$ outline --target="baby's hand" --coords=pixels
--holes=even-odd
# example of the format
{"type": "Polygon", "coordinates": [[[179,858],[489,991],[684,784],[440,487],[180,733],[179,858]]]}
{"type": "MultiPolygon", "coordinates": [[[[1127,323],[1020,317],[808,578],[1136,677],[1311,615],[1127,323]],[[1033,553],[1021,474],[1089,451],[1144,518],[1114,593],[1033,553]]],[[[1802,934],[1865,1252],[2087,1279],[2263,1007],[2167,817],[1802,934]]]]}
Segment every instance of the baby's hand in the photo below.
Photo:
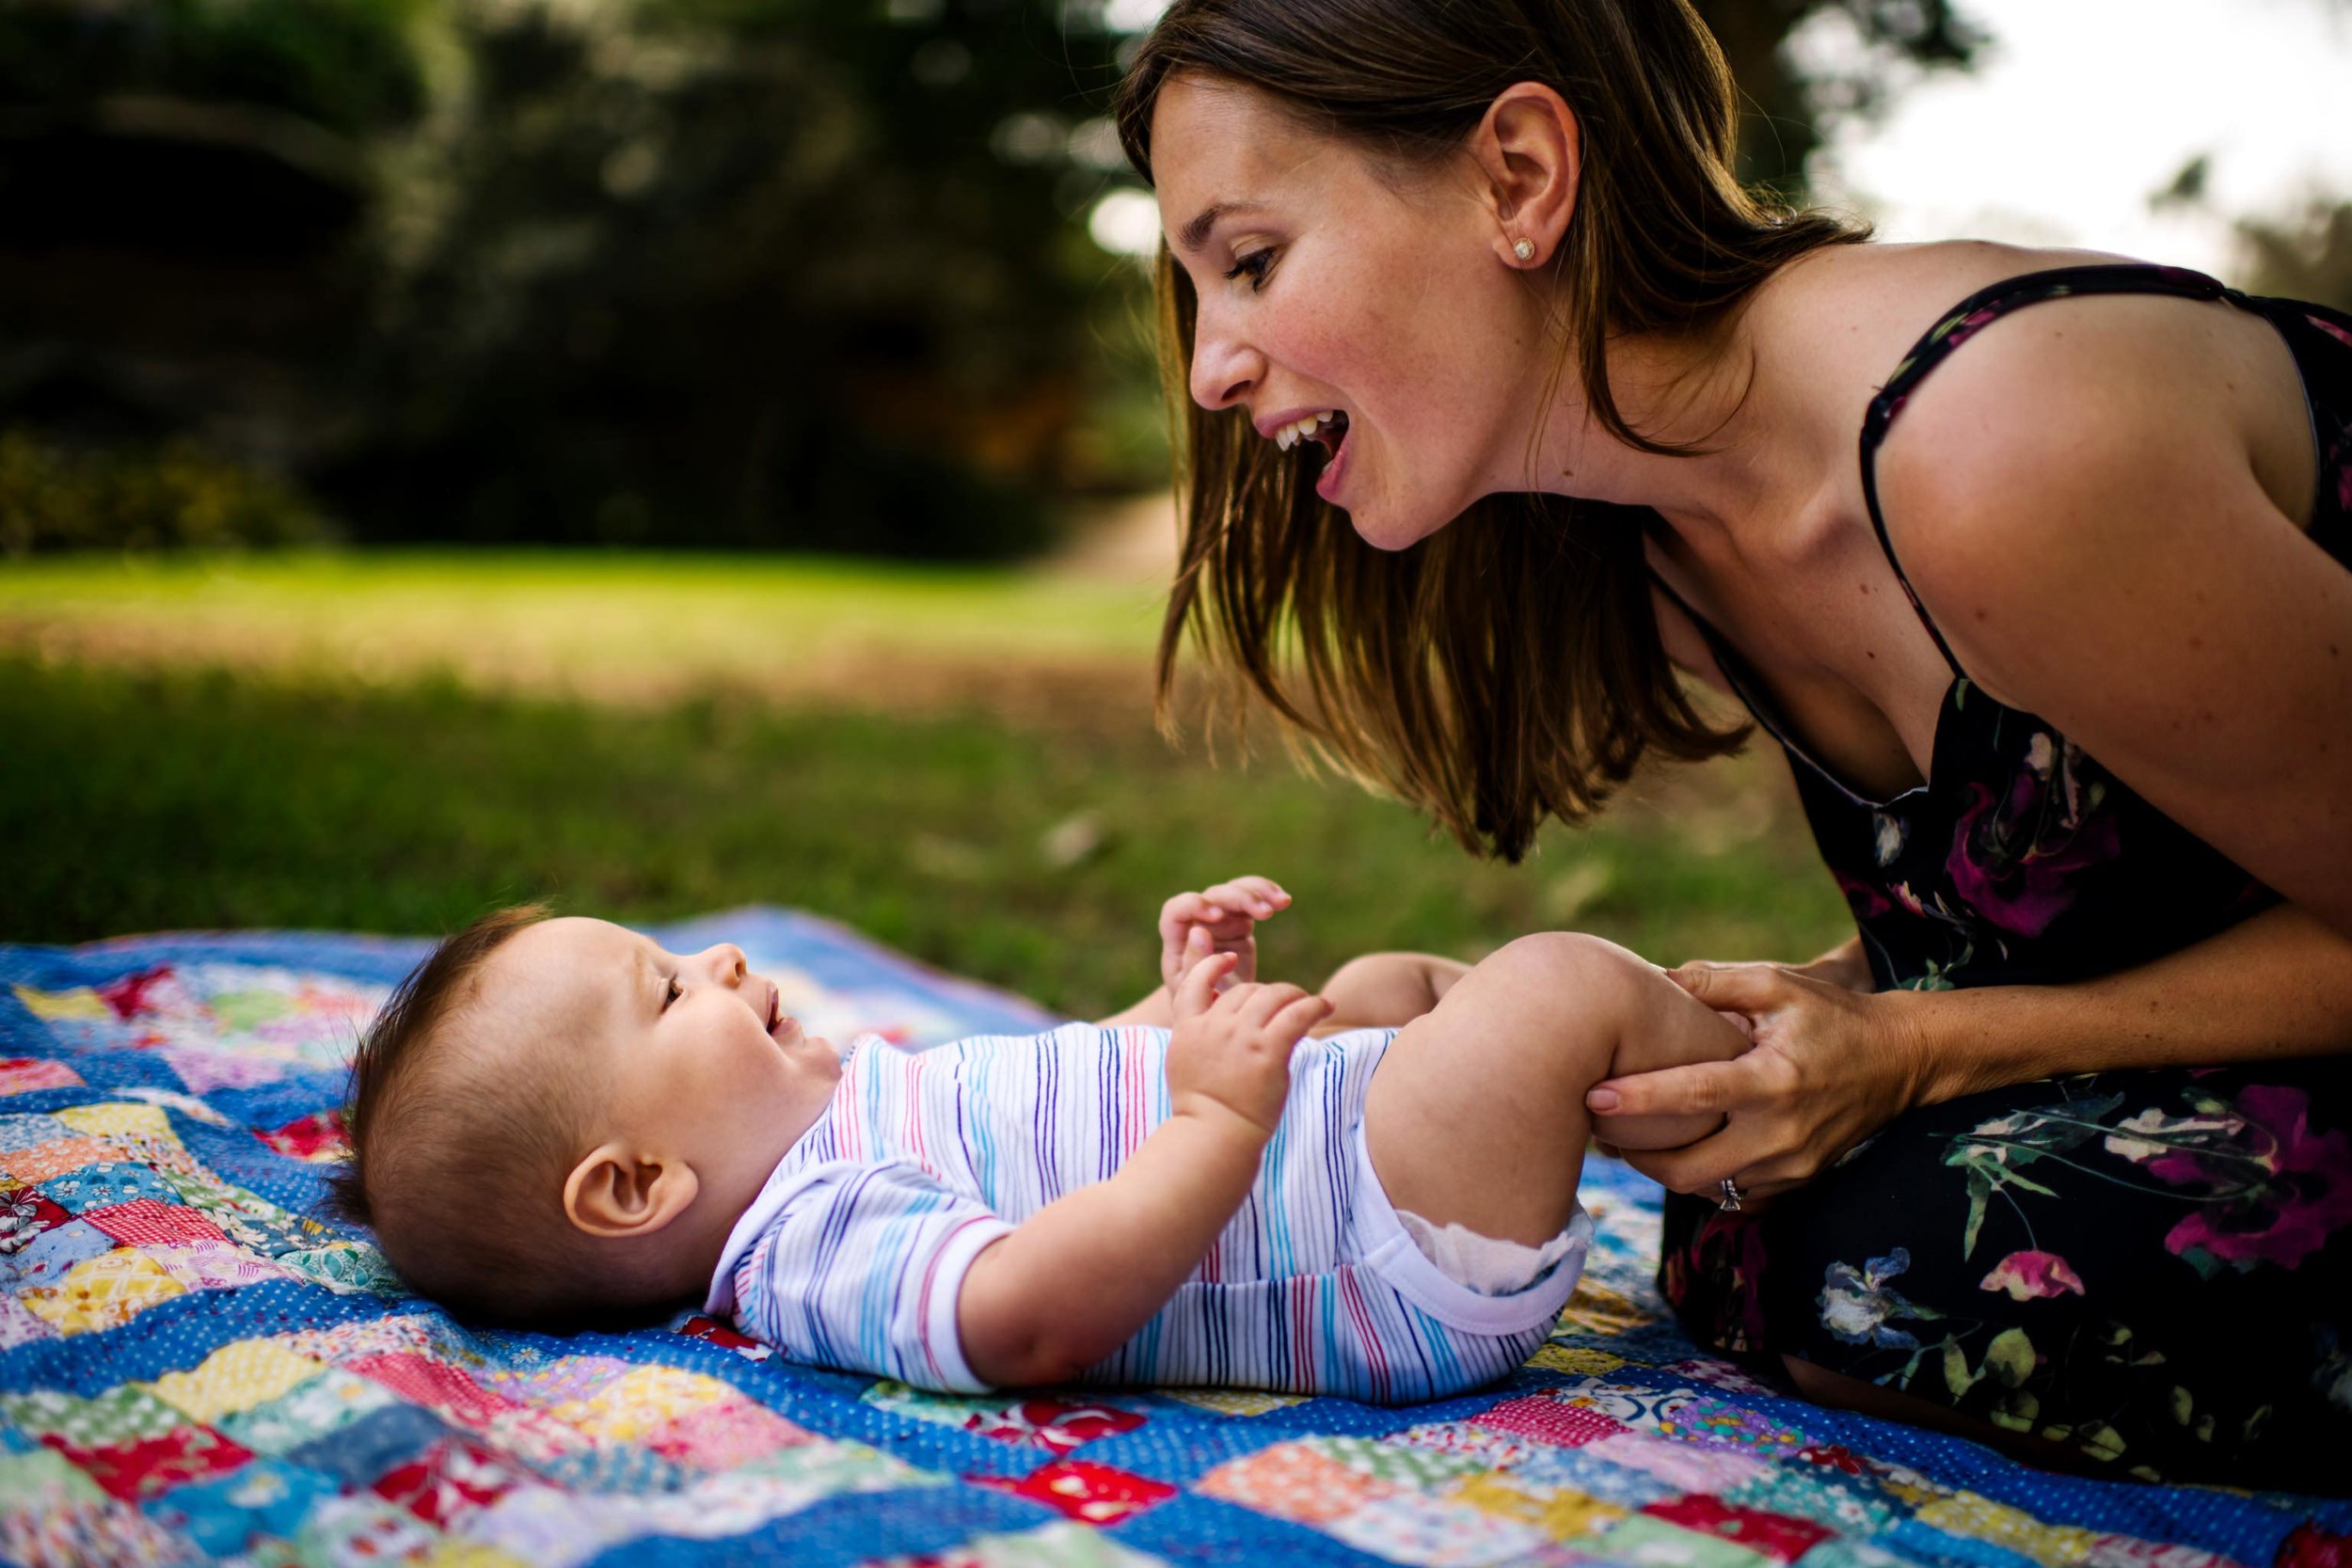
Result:
{"type": "Polygon", "coordinates": [[[1290,895],[1266,878],[1247,875],[1200,892],[1181,894],[1164,903],[1158,928],[1163,941],[1162,979],[1172,995],[1197,964],[1214,956],[1232,954],[1237,959],[1216,989],[1256,981],[1255,923],[1289,906],[1290,895]]]}
{"type": "Polygon", "coordinates": [[[1174,992],[1175,1027],[1165,1069],[1173,1107],[1179,1113],[1219,1107],[1238,1116],[1270,1137],[1281,1113],[1289,1086],[1288,1064],[1291,1052],[1305,1035],[1333,1010],[1330,1002],[1288,984],[1233,983],[1218,994],[1216,989],[1240,960],[1230,953],[1213,956],[1194,965],[1174,992]]]}

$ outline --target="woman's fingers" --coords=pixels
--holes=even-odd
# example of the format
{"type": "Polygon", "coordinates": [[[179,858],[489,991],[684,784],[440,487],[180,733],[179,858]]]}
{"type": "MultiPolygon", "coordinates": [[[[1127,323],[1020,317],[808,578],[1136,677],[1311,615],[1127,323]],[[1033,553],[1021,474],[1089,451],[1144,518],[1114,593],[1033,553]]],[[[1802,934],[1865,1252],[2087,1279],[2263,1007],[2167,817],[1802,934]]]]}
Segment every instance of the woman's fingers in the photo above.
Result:
{"type": "Polygon", "coordinates": [[[1593,1114],[1610,1117],[1724,1114],[1756,1099],[1757,1075],[1747,1055],[1724,1061],[1692,1063],[1602,1082],[1588,1090],[1584,1103],[1593,1114]]]}
{"type": "Polygon", "coordinates": [[[1769,964],[1717,965],[1705,963],[1691,963],[1665,972],[1667,976],[1694,997],[1716,1010],[1743,1013],[1752,1017],[1784,1001],[1794,982],[1779,966],[1769,964]]]}

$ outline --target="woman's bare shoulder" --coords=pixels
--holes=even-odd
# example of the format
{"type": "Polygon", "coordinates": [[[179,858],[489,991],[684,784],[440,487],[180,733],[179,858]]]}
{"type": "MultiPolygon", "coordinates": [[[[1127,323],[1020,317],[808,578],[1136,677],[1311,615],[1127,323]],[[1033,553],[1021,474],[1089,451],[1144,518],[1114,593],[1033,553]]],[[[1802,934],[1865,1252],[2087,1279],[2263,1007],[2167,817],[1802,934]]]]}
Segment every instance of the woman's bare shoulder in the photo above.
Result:
{"type": "Polygon", "coordinates": [[[1983,240],[1912,244],[1871,243],[1824,247],[1786,267],[1758,292],[1749,321],[1758,342],[1787,352],[1803,352],[1803,344],[1847,343],[1880,361],[1876,379],[1883,381],[1915,342],[1958,304],[1981,289],[2013,277],[2058,268],[2129,263],[2135,259],[2100,251],[2022,246],[1983,240]]]}

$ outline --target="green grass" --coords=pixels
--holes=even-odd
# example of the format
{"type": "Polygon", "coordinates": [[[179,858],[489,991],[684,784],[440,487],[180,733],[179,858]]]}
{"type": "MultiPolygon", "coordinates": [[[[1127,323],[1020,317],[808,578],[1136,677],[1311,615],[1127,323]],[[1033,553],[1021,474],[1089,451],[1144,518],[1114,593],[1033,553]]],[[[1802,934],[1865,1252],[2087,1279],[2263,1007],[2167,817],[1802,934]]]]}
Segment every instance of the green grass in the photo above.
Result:
{"type": "Polygon", "coordinates": [[[0,646],[118,663],[206,663],[395,682],[443,672],[474,686],[660,700],[718,684],[792,692],[849,692],[876,660],[957,657],[1035,666],[1146,658],[1156,635],[1162,586],[980,568],[934,568],[744,554],[366,550],[148,557],[65,557],[0,564],[0,646]]]}
{"type": "MultiPolygon", "coordinates": [[[[1518,869],[1473,862],[1400,806],[1266,759],[1246,769],[1172,753],[1139,722],[1032,730],[968,713],[914,717],[781,708],[739,691],[647,708],[485,694],[446,679],[371,684],[340,676],[96,665],[51,657],[0,657],[0,940],[56,942],[156,928],[282,926],[437,933],[501,901],[554,895],[571,911],[648,922],[754,900],[793,904],[839,918],[939,965],[1004,984],[1078,1016],[1110,1011],[1154,980],[1153,915],[1166,894],[1246,869],[1277,877],[1297,901],[1265,934],[1266,974],[1311,980],[1355,952],[1402,946],[1472,957],[1523,931],[1565,925],[1599,931],[1657,958],[1807,956],[1851,927],[1767,760],[1743,759],[1655,781],[1591,832],[1549,834],[1540,854],[1518,869]],[[1075,816],[1094,824],[1094,852],[1059,863],[1043,841],[1075,816]]],[[[233,567],[228,598],[262,613],[333,621],[380,612],[388,571],[379,562],[350,605],[332,560],[233,567]]],[[[606,561],[533,568],[537,589],[663,596],[687,583],[706,597],[732,590],[740,564],[606,561]]],[[[139,573],[59,566],[0,572],[0,598],[151,594],[163,616],[176,594],[214,613],[189,578],[219,568],[174,565],[139,573]]],[[[1028,590],[942,575],[873,583],[845,571],[843,594],[895,615],[920,601],[995,634],[995,610],[1028,590]]],[[[464,586],[475,563],[417,561],[413,592],[464,586]]],[[[739,590],[825,595],[828,579],[797,567],[739,590]]],[[[1041,601],[1068,610],[1060,585],[1041,601]]]]}

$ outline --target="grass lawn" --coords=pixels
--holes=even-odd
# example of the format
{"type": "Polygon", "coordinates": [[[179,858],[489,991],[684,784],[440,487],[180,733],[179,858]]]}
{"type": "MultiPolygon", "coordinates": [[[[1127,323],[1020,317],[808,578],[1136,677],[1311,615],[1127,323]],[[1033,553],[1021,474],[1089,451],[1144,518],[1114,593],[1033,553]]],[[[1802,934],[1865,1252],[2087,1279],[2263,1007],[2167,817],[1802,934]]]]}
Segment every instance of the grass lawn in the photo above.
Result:
{"type": "Polygon", "coordinates": [[[400,550],[132,558],[69,557],[0,564],[0,647],[45,657],[142,665],[202,664],[391,683],[443,673],[470,685],[626,702],[662,702],[723,685],[785,696],[898,705],[972,694],[950,678],[959,668],[983,685],[1009,671],[1065,673],[1110,663],[1134,671],[1154,644],[1164,583],[977,568],[927,568],[781,556],[626,552],[400,550]],[[879,673],[921,673],[915,690],[898,691],[879,673]]]}
{"type": "Polygon", "coordinates": [[[552,895],[573,911],[648,922],[754,900],[794,904],[841,919],[935,963],[1010,987],[1076,1015],[1108,1012],[1154,980],[1153,914],[1165,894],[1245,869],[1276,876],[1298,900],[1265,934],[1267,974],[1311,980],[1355,952],[1399,945],[1472,957],[1524,930],[1565,926],[1600,931],[1657,958],[1808,956],[1851,927],[1770,756],[1658,775],[1591,832],[1554,832],[1520,868],[1474,863],[1402,807],[1265,757],[1246,768],[1168,751],[1134,708],[1056,708],[1024,719],[965,702],[851,707],[770,687],[731,621],[777,606],[831,629],[926,623],[913,645],[941,663],[1012,687],[1041,646],[1137,685],[1152,618],[1115,608],[1132,590],[980,574],[909,574],[733,560],[400,558],[135,567],[72,562],[0,571],[0,941],[64,942],[161,927],[282,926],[436,933],[500,901],[552,895]],[[712,662],[656,673],[691,695],[654,703],[644,684],[602,701],[596,661],[660,663],[678,648],[712,662]],[[355,653],[375,636],[403,640],[400,661],[372,670],[355,653]],[[488,641],[510,666],[444,657],[488,641]],[[405,618],[402,605],[441,604],[441,620],[405,618]],[[213,641],[170,643],[190,626],[213,641]]]}

